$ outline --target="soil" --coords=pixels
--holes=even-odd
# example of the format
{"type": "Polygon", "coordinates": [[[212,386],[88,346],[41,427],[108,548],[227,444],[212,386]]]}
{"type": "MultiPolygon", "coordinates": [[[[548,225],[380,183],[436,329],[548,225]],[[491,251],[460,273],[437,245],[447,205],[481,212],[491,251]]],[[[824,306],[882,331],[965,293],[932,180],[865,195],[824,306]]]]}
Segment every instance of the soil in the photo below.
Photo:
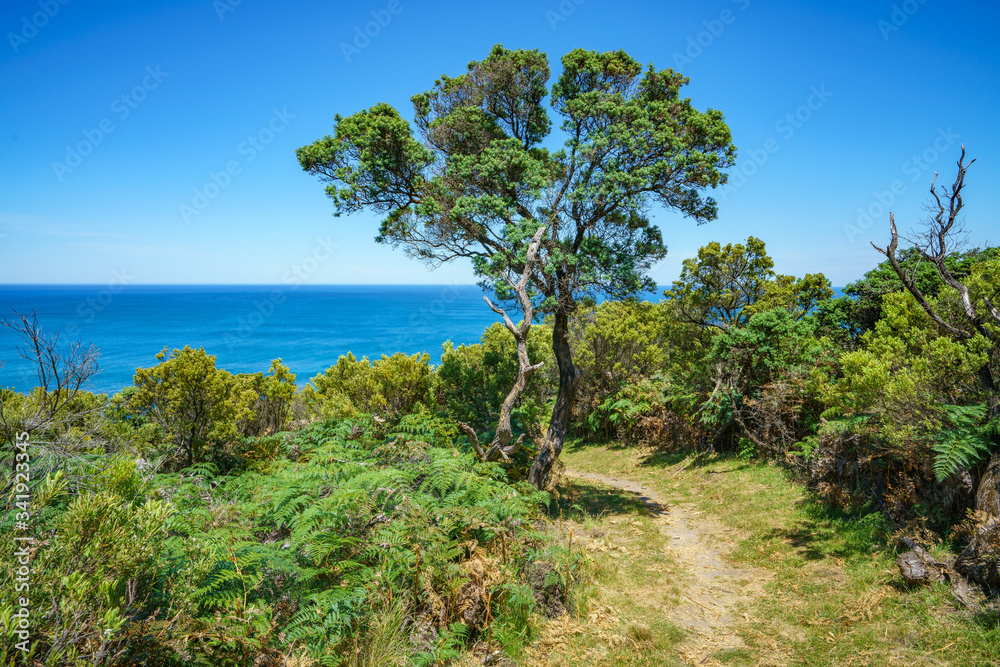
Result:
{"type": "Polygon", "coordinates": [[[705,665],[718,664],[713,657],[720,651],[743,648],[743,643],[738,634],[739,626],[751,622],[747,612],[751,602],[763,594],[763,588],[771,574],[761,569],[733,566],[726,557],[735,547],[730,531],[714,518],[679,504],[668,503],[655,492],[639,483],[619,477],[566,470],[567,476],[613,487],[636,494],[654,515],[656,523],[669,542],[668,549],[689,577],[682,585],[681,604],[664,610],[664,615],[675,624],[689,632],[689,638],[679,647],[683,658],[691,664],[705,665]]]}

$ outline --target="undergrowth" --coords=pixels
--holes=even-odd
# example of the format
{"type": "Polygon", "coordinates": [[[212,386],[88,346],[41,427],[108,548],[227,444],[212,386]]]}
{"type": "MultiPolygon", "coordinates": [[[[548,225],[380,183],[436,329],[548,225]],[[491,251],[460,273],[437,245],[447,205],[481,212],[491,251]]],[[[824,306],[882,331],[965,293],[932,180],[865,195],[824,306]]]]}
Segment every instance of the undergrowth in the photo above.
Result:
{"type": "MultiPolygon", "coordinates": [[[[32,659],[42,665],[140,663],[152,665],[446,665],[477,641],[518,656],[534,635],[535,599],[523,576],[533,561],[559,559],[538,523],[546,495],[523,483],[510,484],[500,465],[482,462],[456,445],[454,424],[426,413],[417,413],[390,429],[368,417],[319,424],[272,439],[270,446],[247,448],[249,458],[225,475],[206,463],[144,481],[134,468],[128,473],[143,490],[115,478],[116,487],[133,489],[131,499],[106,486],[69,502],[54,493],[46,525],[35,525],[35,534],[49,536],[37,542],[30,599],[32,608],[53,610],[34,619],[32,659]],[[122,517],[114,521],[94,521],[96,515],[122,517]]],[[[4,618],[14,611],[5,599],[4,618]]],[[[4,636],[5,647],[13,647],[12,637],[4,636]]]]}

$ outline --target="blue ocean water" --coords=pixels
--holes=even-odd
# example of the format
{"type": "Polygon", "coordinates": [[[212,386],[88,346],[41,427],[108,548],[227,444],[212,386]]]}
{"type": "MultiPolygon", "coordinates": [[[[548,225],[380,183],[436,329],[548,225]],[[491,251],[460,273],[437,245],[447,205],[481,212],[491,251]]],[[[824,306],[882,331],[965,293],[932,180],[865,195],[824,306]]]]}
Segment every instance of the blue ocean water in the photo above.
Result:
{"type": "MultiPolygon", "coordinates": [[[[99,372],[92,380],[90,390],[110,394],[132,384],[135,369],[158,364],[155,355],[164,348],[203,347],[216,358],[216,365],[235,373],[266,371],[272,358],[280,358],[296,375],[300,386],[337,361],[338,357],[352,351],[357,357],[379,358],[382,354],[427,352],[435,365],[440,362],[443,341],[450,340],[456,345],[478,343],[484,328],[501,319],[486,306],[481,289],[473,285],[421,285],[245,286],[86,286],[0,286],[0,318],[35,312],[46,334],[59,336],[62,344],[85,340],[100,349],[99,372]]],[[[23,343],[9,328],[0,327],[0,386],[26,392],[37,385],[34,366],[20,357],[17,347],[23,343]]],[[[662,291],[642,295],[645,300],[659,301],[662,291]]]]}
{"type": "MultiPolygon", "coordinates": [[[[428,352],[433,363],[439,363],[444,340],[460,344],[478,343],[483,329],[500,318],[487,307],[480,287],[467,285],[373,286],[350,285],[332,286],[184,286],[0,286],[0,318],[35,311],[47,335],[60,334],[60,342],[88,341],[100,350],[99,373],[91,382],[91,390],[111,394],[131,384],[135,369],[158,364],[155,355],[164,348],[203,347],[216,358],[216,365],[235,373],[266,371],[271,359],[280,357],[303,384],[348,352],[375,359],[383,354],[428,352]]],[[[7,327],[0,327],[0,386],[26,392],[37,384],[33,366],[18,356],[19,338],[7,327]]]]}

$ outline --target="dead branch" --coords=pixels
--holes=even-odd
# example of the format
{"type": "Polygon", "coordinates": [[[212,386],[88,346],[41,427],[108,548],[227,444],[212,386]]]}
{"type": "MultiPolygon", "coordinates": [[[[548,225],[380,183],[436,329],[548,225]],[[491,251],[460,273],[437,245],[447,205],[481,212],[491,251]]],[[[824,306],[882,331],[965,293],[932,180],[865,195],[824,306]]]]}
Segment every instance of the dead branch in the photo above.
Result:
{"type": "MultiPolygon", "coordinates": [[[[958,218],[965,204],[961,195],[965,185],[964,180],[968,169],[976,160],[965,161],[964,144],[958,164],[956,179],[950,189],[944,187],[936,188],[937,173],[929,190],[935,203],[931,206],[932,216],[927,222],[927,228],[922,236],[923,242],[915,245],[918,255],[934,265],[941,280],[959,294],[965,318],[971,328],[963,328],[946,321],[916,285],[915,279],[901,268],[896,256],[899,236],[893,213],[890,213],[890,242],[884,249],[872,243],[877,251],[886,257],[899,279],[931,319],[946,333],[960,339],[970,339],[977,333],[996,343],[1000,341],[984,324],[983,318],[971,298],[968,287],[957,278],[947,267],[946,258],[957,250],[959,242],[956,236],[964,232],[958,218]]],[[[999,314],[986,298],[984,308],[989,317],[1000,320],[999,314]]]]}
{"type": "Polygon", "coordinates": [[[487,296],[483,296],[491,310],[502,316],[505,326],[515,338],[519,367],[517,379],[501,406],[498,427],[491,442],[484,451],[474,430],[469,425],[459,422],[459,427],[468,437],[477,455],[484,461],[510,460],[522,446],[524,438],[523,434],[511,445],[512,433],[511,416],[518,401],[526,388],[531,374],[543,367],[545,363],[531,364],[527,348],[527,341],[533,318],[533,307],[528,292],[528,284],[531,279],[538,260],[538,252],[546,226],[541,226],[529,242],[523,272],[516,284],[506,274],[504,278],[517,295],[523,314],[520,324],[515,325],[505,311],[492,303],[487,296]]]}

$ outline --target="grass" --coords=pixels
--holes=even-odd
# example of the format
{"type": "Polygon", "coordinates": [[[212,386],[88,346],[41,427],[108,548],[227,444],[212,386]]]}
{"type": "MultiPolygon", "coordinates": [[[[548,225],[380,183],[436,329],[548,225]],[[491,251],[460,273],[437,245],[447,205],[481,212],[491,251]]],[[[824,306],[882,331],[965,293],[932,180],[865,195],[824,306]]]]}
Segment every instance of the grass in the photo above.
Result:
{"type": "MultiPolygon", "coordinates": [[[[994,665],[1000,663],[1000,635],[995,614],[974,614],[957,606],[945,585],[907,590],[898,573],[886,523],[876,514],[844,514],[817,501],[804,488],[791,481],[786,470],[770,464],[718,456],[697,459],[615,446],[569,444],[561,457],[568,469],[617,476],[643,483],[672,504],[682,504],[716,518],[736,537],[730,557],[735,564],[761,568],[771,574],[763,592],[737,627],[745,647],[713,654],[714,664],[741,665],[778,664],[801,665],[994,665]]],[[[646,509],[633,494],[576,482],[565,490],[552,512],[562,513],[564,527],[582,538],[592,562],[593,582],[588,604],[605,615],[581,619],[577,627],[552,628],[546,631],[570,633],[541,651],[551,665],[683,665],[678,650],[685,632],[662,619],[683,591],[684,576],[670,556],[646,509]]],[[[944,547],[937,547],[937,556],[944,557],[944,547]]]]}
{"type": "Polygon", "coordinates": [[[566,542],[570,540],[585,554],[585,580],[575,585],[567,616],[547,622],[526,663],[556,667],[584,665],[607,666],[629,665],[658,666],[684,665],[675,648],[685,637],[685,633],[667,620],[661,611],[678,603],[684,574],[666,550],[667,543],[654,521],[653,513],[632,493],[582,482],[561,485],[559,495],[550,508],[550,516],[566,542]],[[664,580],[673,581],[664,587],[664,580]]]}

